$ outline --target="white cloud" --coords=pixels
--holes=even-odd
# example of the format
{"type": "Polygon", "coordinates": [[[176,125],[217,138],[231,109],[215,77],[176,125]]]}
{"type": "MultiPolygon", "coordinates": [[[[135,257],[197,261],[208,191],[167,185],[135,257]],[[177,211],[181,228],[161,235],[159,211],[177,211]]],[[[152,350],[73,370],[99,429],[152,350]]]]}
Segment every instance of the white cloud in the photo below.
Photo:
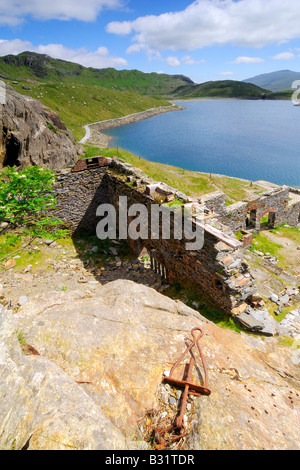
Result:
{"type": "Polygon", "coordinates": [[[131,33],[132,31],[132,22],[128,21],[124,21],[122,22],[112,22],[108,24],[106,29],[108,33],[109,32],[114,33],[120,35],[127,35],[131,33]]]}
{"type": "Polygon", "coordinates": [[[133,34],[134,43],[147,45],[151,48],[157,50],[193,50],[208,46],[220,44],[229,44],[245,47],[260,47],[276,43],[282,43],[295,38],[300,38],[300,9],[298,0],[251,0],[197,0],[181,11],[165,13],[157,16],[153,15],[140,17],[133,21],[119,22],[112,22],[107,25],[106,31],[113,34],[126,35],[133,34]]]}
{"type": "Polygon", "coordinates": [[[126,54],[135,54],[140,52],[145,49],[144,48],[142,44],[134,44],[130,46],[129,46],[126,51],[126,54]]]}
{"type": "Polygon", "coordinates": [[[34,46],[30,41],[22,41],[18,39],[14,40],[0,40],[0,56],[11,54],[18,54],[25,51],[30,51],[42,54],[46,54],[54,58],[78,63],[87,67],[101,68],[112,67],[116,68],[125,66],[128,64],[126,60],[120,57],[115,57],[110,55],[108,49],[105,47],[100,47],[96,50],[91,52],[83,48],[72,50],[60,44],[51,44],[34,46]]]}
{"type": "Polygon", "coordinates": [[[282,52],[284,53],[280,53],[272,57],[273,60],[290,60],[294,58],[295,57],[294,53],[290,52],[282,52]]]}
{"type": "Polygon", "coordinates": [[[181,63],[177,56],[169,56],[166,58],[163,57],[160,52],[153,49],[148,46],[149,45],[143,44],[139,44],[135,43],[128,47],[126,51],[127,54],[134,54],[138,53],[143,52],[147,55],[149,61],[158,61],[165,62],[168,66],[173,67],[177,67],[181,65],[181,63]]]}
{"type": "Polygon", "coordinates": [[[178,58],[173,56],[170,56],[165,59],[165,60],[168,66],[169,65],[171,67],[176,67],[181,65],[179,64],[181,64],[179,59],[178,58]]]}
{"type": "Polygon", "coordinates": [[[11,54],[15,55],[25,51],[28,50],[32,50],[33,46],[31,42],[27,41],[22,41],[18,39],[10,40],[6,40],[0,39],[0,56],[3,56],[11,54]]]}
{"type": "Polygon", "coordinates": [[[42,20],[49,20],[53,19],[62,20],[69,20],[74,19],[82,21],[95,21],[100,12],[105,8],[113,9],[121,7],[123,0],[50,0],[10,0],[10,3],[5,0],[0,0],[0,24],[6,24],[12,26],[16,25],[22,22],[25,18],[29,16],[35,19],[42,20]]]}
{"type": "Polygon", "coordinates": [[[228,72],[230,71],[226,72],[222,72],[218,74],[221,76],[229,76],[234,75],[234,72],[228,72]]]}
{"type": "Polygon", "coordinates": [[[205,63],[205,60],[203,59],[199,61],[192,58],[192,57],[188,55],[183,57],[182,56],[182,61],[187,65],[193,65],[198,64],[205,63]]]}
{"type": "Polygon", "coordinates": [[[229,63],[234,64],[247,64],[260,63],[265,62],[265,60],[261,58],[257,57],[249,57],[243,56],[235,59],[235,60],[229,63]]]}

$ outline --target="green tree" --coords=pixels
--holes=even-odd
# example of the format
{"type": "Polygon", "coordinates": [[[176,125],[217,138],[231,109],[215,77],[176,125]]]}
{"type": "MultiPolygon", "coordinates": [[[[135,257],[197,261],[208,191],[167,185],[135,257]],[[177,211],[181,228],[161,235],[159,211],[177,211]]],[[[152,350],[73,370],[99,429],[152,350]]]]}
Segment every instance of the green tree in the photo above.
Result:
{"type": "Polygon", "coordinates": [[[0,223],[7,222],[0,232],[1,233],[10,228],[14,228],[22,226],[30,230],[31,234],[37,236],[42,235],[47,230],[54,230],[54,228],[61,224],[61,221],[51,216],[51,211],[55,206],[56,200],[53,194],[54,172],[50,170],[34,166],[20,170],[8,167],[1,172],[0,181],[0,223]]]}

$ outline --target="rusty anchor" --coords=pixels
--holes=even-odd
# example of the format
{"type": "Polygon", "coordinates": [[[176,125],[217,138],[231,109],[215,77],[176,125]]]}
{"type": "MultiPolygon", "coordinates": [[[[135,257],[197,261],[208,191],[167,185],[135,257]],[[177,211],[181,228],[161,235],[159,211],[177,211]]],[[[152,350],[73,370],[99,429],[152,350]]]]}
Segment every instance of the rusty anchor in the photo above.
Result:
{"type": "Polygon", "coordinates": [[[155,448],[158,450],[166,447],[177,440],[181,439],[187,435],[187,431],[184,425],[184,417],[187,401],[189,395],[194,395],[198,397],[202,395],[209,396],[212,392],[207,388],[208,380],[208,376],[203,354],[199,342],[203,335],[203,329],[196,327],[192,329],[191,334],[193,338],[193,342],[188,347],[179,358],[173,366],[168,377],[166,376],[163,381],[173,386],[184,390],[182,396],[180,412],[175,421],[175,423],[164,430],[159,428],[155,428],[155,435],[156,441],[160,444],[155,448]],[[192,355],[187,369],[186,376],[181,380],[174,378],[173,373],[183,359],[192,349],[196,344],[201,360],[204,372],[204,386],[199,385],[191,382],[193,368],[195,364],[195,357],[192,355]],[[163,440],[163,436],[169,433],[175,428],[180,432],[179,434],[168,441],[169,442],[163,440]],[[200,334],[196,335],[197,330],[200,334]]]}

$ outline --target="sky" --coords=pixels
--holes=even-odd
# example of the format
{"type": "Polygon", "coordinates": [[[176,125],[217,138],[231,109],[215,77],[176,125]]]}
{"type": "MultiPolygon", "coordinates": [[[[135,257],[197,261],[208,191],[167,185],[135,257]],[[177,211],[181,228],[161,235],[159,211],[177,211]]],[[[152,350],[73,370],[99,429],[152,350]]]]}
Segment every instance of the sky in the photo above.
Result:
{"type": "Polygon", "coordinates": [[[286,69],[300,72],[300,0],[212,0],[110,0],[0,0],[0,56],[18,53],[29,50],[96,68],[137,69],[144,72],[151,72],[187,75],[197,84],[210,80],[243,80],[259,74],[286,69]]]}

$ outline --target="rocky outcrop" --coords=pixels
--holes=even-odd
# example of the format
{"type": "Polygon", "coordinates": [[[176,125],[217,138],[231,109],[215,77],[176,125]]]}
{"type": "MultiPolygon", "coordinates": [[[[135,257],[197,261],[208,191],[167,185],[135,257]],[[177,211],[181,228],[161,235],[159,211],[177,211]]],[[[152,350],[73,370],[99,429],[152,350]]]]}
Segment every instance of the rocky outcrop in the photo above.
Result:
{"type": "Polygon", "coordinates": [[[17,450],[29,448],[42,449],[71,450],[80,448],[91,450],[95,448],[103,450],[108,448],[115,443],[115,448],[122,448],[124,444],[124,438],[105,417],[100,408],[60,367],[46,357],[38,356],[38,352],[31,348],[22,349],[17,339],[17,333],[13,317],[3,310],[0,305],[0,373],[1,377],[0,384],[1,399],[0,406],[1,427],[0,449],[17,450]]]}
{"type": "MultiPolygon", "coordinates": [[[[279,347],[275,338],[262,339],[221,329],[181,302],[172,300],[145,286],[130,281],[120,280],[96,288],[90,295],[84,291],[50,292],[29,299],[15,314],[1,310],[0,333],[0,448],[55,449],[150,449],[150,444],[145,437],[154,415],[158,423],[163,422],[170,410],[176,412],[179,405],[179,393],[162,385],[163,376],[190,342],[192,327],[201,327],[205,331],[201,343],[208,374],[208,385],[212,395],[194,399],[187,407],[187,420],[192,419],[184,449],[212,450],[299,449],[300,349],[279,347]],[[22,341],[23,345],[18,344],[17,334],[22,341]]],[[[193,380],[203,384],[203,369],[194,369],[193,380]]]]}
{"type": "Polygon", "coordinates": [[[38,101],[28,97],[23,96],[14,91],[11,87],[6,86],[5,92],[5,103],[0,105],[1,120],[0,123],[0,168],[4,166],[25,166],[36,165],[53,169],[62,169],[73,165],[78,159],[78,155],[81,151],[81,147],[75,142],[72,134],[62,122],[59,116],[54,112],[44,106],[38,101]]]}

